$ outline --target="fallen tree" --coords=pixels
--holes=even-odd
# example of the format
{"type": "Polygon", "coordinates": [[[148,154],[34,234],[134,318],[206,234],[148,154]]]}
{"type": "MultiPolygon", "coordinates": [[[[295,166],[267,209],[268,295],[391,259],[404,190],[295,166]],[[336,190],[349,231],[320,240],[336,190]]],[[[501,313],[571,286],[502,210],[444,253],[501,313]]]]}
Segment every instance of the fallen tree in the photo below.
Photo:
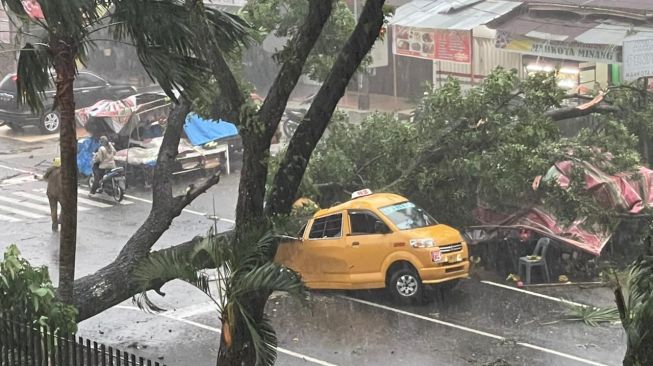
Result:
{"type": "MultiPolygon", "coordinates": [[[[273,194],[274,207],[264,212],[265,186],[267,176],[270,143],[292,91],[301,76],[304,64],[323,27],[331,12],[333,1],[309,0],[309,9],[299,32],[288,42],[286,58],[262,106],[258,109],[244,97],[246,93],[239,87],[234,74],[230,69],[223,50],[216,46],[215,34],[206,24],[210,24],[200,0],[187,0],[185,5],[194,18],[193,27],[206,36],[201,41],[197,40],[194,46],[206,48],[196,52],[204,61],[204,67],[222,88],[215,91],[217,96],[211,110],[215,117],[229,118],[238,125],[243,140],[244,154],[236,213],[235,237],[243,236],[251,225],[265,225],[268,217],[289,211],[296,194],[292,189],[273,194]]],[[[188,203],[218,181],[219,176],[213,176],[199,186],[191,188],[184,196],[174,198],[170,181],[170,162],[174,160],[180,132],[190,105],[183,97],[171,113],[157,161],[153,189],[153,204],[148,218],[126,244],[113,262],[96,272],[75,281],[74,292],[74,305],[79,309],[79,320],[84,320],[130,298],[140,291],[130,274],[188,203]]],[[[302,131],[313,130],[311,141],[302,141],[306,132],[295,134],[290,141],[293,146],[303,144],[309,147],[298,154],[298,159],[307,160],[319,137],[330,120],[338,101],[344,93],[347,83],[371,48],[379,33],[384,20],[383,0],[371,0],[366,2],[355,29],[339,53],[334,64],[302,124],[302,131]]],[[[219,362],[226,364],[253,364],[255,358],[246,328],[239,322],[229,348],[222,338],[219,362]]],[[[269,294],[261,293],[253,296],[249,308],[256,319],[261,317],[269,294]]],[[[193,240],[164,250],[190,250],[197,241],[193,240]]],[[[277,175],[286,174],[286,169],[280,168],[277,175]]],[[[148,58],[141,59],[147,65],[148,58]]]]}

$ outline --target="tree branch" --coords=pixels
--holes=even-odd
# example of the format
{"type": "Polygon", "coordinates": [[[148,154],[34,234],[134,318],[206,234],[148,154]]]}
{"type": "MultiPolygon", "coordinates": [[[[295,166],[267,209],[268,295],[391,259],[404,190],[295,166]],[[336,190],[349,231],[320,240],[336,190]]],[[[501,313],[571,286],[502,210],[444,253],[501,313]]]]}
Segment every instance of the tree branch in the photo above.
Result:
{"type": "Polygon", "coordinates": [[[319,140],[322,136],[340,99],[344,94],[349,81],[377,39],[384,20],[383,7],[385,0],[367,0],[354,31],[340,52],[332,68],[310,107],[292,138],[279,169],[275,176],[266,208],[267,214],[286,214],[290,212],[294,198],[314,149],[319,140]]]}
{"type": "Polygon", "coordinates": [[[152,211],[167,210],[169,209],[170,202],[173,196],[171,178],[172,166],[175,162],[178,154],[178,148],[181,137],[181,131],[187,115],[190,111],[190,104],[187,99],[182,96],[179,100],[179,104],[171,110],[167,121],[166,128],[161,146],[158,155],[157,161],[154,172],[152,192],[153,198],[152,211]]]}
{"type": "MultiPolygon", "coordinates": [[[[176,160],[181,133],[185,119],[190,109],[190,104],[185,98],[181,98],[180,103],[170,112],[161,148],[160,148],[154,173],[153,192],[153,202],[150,213],[145,221],[130,238],[114,261],[96,272],[75,281],[74,288],[74,304],[79,311],[78,321],[84,320],[109,308],[127,299],[140,291],[132,281],[130,274],[143,258],[147,256],[152,247],[170,226],[174,218],[180,215],[185,206],[211,186],[219,181],[219,174],[213,176],[197,187],[192,189],[180,199],[173,197],[171,178],[172,166],[176,160]]],[[[195,241],[191,241],[182,244],[180,248],[184,250],[191,247],[195,241]]]]}
{"type": "Polygon", "coordinates": [[[196,198],[210,188],[219,182],[221,173],[219,171],[213,175],[205,180],[198,186],[191,185],[185,195],[176,197],[174,206],[176,210],[181,211],[196,198]]]}
{"type": "MultiPolygon", "coordinates": [[[[85,320],[128,299],[142,291],[130,274],[143,258],[129,258],[121,254],[114,262],[96,272],[75,281],[75,294],[74,305],[79,311],[77,322],[85,320]]],[[[156,252],[162,253],[174,251],[178,253],[189,253],[205,238],[198,236],[188,241],[156,252]]],[[[166,278],[154,285],[149,289],[160,288],[163,284],[175,278],[166,278]]],[[[232,235],[231,230],[216,235],[223,236],[232,235]]],[[[210,267],[212,263],[206,263],[206,268],[210,267]]]]}
{"type": "Polygon", "coordinates": [[[553,110],[545,112],[545,115],[555,121],[558,121],[567,119],[580,117],[596,113],[617,113],[621,111],[621,109],[615,106],[600,104],[598,104],[591,107],[584,109],[580,109],[576,107],[566,107],[553,110]]]}
{"type": "Polygon", "coordinates": [[[266,141],[270,140],[276,130],[291,93],[298,81],[302,73],[305,62],[318,39],[324,26],[331,15],[333,5],[333,1],[329,0],[311,0],[308,14],[299,30],[294,38],[290,41],[288,50],[292,57],[285,61],[259,111],[259,115],[266,126],[266,141]]]}

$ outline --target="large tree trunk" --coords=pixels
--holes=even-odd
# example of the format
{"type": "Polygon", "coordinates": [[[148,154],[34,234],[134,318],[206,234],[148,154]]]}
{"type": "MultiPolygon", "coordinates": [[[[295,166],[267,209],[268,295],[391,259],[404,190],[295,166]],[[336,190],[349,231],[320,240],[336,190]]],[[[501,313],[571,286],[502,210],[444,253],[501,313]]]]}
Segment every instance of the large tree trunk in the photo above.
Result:
{"type": "MultiPolygon", "coordinates": [[[[311,0],[308,13],[296,37],[289,41],[292,56],[284,63],[261,108],[256,112],[246,105],[241,113],[240,127],[244,150],[236,214],[235,245],[254,227],[258,228],[266,223],[264,208],[271,140],[277,128],[291,93],[301,76],[304,65],[310,53],[331,13],[333,2],[328,0],[311,0]]],[[[222,334],[217,362],[218,365],[255,365],[256,356],[249,333],[242,317],[237,315],[231,343],[227,342],[222,334]]],[[[247,310],[257,322],[263,318],[265,305],[270,293],[254,294],[244,301],[247,305],[247,310]]]]}
{"type": "Polygon", "coordinates": [[[56,105],[60,114],[60,140],[61,162],[61,191],[59,196],[61,205],[61,222],[59,264],[59,281],[58,294],[62,301],[73,304],[73,290],[75,271],[77,220],[77,144],[75,122],[75,105],[73,87],[76,74],[76,67],[75,63],[76,51],[70,46],[71,42],[66,42],[59,40],[52,45],[55,54],[56,86],[56,105]]]}
{"type": "Polygon", "coordinates": [[[296,194],[313,151],[323,134],[340,99],[344,94],[349,81],[364,58],[372,47],[378,36],[383,23],[383,8],[384,0],[367,0],[355,29],[353,33],[345,44],[328,76],[296,131],[290,142],[285,155],[275,176],[266,210],[270,214],[289,214],[296,194]]]}
{"type": "Polygon", "coordinates": [[[272,137],[277,129],[291,93],[301,76],[305,62],[318,38],[332,11],[332,1],[318,0],[311,0],[308,13],[296,37],[289,41],[289,46],[291,56],[283,65],[258,113],[243,113],[241,124],[242,137],[245,151],[239,190],[239,196],[236,212],[236,233],[242,232],[252,225],[260,225],[264,216],[263,207],[268,169],[269,152],[272,137]]]}

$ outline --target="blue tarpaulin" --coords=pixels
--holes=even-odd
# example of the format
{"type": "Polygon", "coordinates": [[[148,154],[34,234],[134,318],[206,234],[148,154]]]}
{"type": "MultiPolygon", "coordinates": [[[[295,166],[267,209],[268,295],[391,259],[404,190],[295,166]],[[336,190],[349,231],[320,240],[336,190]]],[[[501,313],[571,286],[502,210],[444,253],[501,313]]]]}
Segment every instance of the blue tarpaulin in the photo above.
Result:
{"type": "Polygon", "coordinates": [[[99,149],[100,145],[99,139],[91,138],[85,138],[78,140],[77,153],[77,163],[79,172],[86,176],[90,176],[92,173],[92,161],[94,153],[99,149]]]}
{"type": "Polygon", "coordinates": [[[238,131],[235,125],[229,122],[220,119],[218,122],[204,119],[193,113],[192,113],[187,116],[184,126],[184,130],[190,142],[196,146],[205,144],[209,142],[238,135],[238,131]]]}

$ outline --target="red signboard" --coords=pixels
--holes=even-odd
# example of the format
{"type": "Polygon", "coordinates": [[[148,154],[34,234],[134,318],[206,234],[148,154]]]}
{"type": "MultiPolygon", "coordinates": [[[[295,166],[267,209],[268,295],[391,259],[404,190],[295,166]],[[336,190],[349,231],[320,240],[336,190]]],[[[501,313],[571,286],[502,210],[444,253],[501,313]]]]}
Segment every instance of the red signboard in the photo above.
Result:
{"type": "Polygon", "coordinates": [[[395,25],[393,35],[393,50],[394,54],[426,59],[457,62],[462,63],[471,63],[472,51],[472,38],[471,31],[451,30],[444,30],[407,27],[395,25]]]}

